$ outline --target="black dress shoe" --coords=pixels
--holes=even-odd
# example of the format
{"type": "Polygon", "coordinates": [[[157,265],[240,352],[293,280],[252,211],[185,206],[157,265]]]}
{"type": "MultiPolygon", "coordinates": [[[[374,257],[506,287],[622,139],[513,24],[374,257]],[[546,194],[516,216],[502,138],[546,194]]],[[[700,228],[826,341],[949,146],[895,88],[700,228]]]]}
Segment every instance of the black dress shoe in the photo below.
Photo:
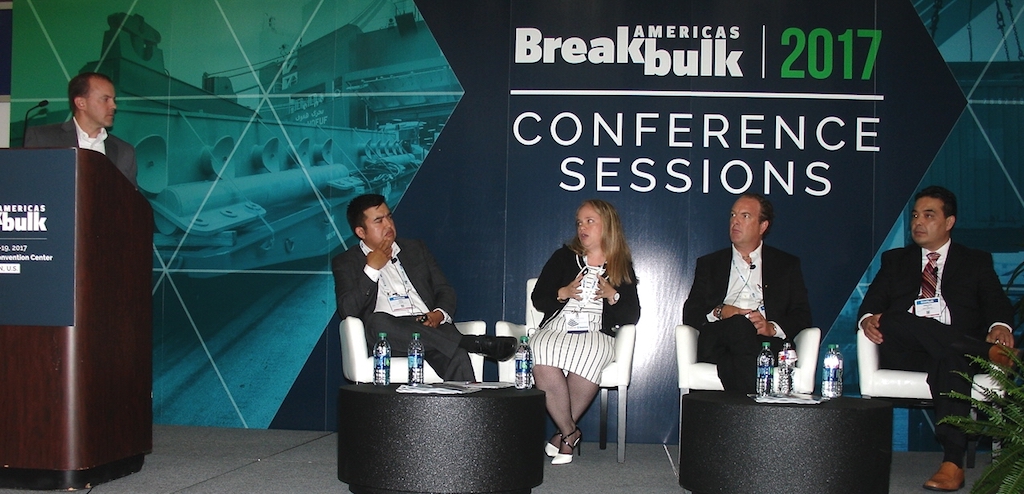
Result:
{"type": "Polygon", "coordinates": [[[501,361],[507,360],[514,356],[516,349],[517,340],[512,337],[500,337],[485,335],[480,336],[466,335],[462,337],[462,347],[471,353],[477,353],[501,361]]]}

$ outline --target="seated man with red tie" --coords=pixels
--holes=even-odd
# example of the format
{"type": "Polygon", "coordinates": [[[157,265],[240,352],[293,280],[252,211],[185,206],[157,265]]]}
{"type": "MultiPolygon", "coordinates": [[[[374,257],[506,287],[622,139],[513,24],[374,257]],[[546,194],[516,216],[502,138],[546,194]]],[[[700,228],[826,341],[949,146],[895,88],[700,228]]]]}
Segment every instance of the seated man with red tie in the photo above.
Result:
{"type": "MultiPolygon", "coordinates": [[[[985,356],[995,363],[1009,366],[1014,340],[1011,330],[1012,309],[995,272],[990,254],[951,242],[951,231],[955,223],[957,211],[956,197],[950,190],[937,186],[930,186],[917,193],[910,220],[911,234],[915,244],[883,253],[881,267],[864,298],[859,311],[859,325],[868,339],[879,345],[880,366],[884,368],[926,372],[935,406],[936,421],[951,415],[967,416],[970,410],[970,402],[945,396],[951,391],[971,395],[971,383],[955,372],[962,372],[972,375],[977,372],[965,355],[985,356]]],[[[958,491],[964,484],[963,464],[967,440],[963,430],[947,424],[936,424],[936,437],[944,449],[944,459],[938,472],[922,486],[927,489],[941,491],[958,491]]]]}

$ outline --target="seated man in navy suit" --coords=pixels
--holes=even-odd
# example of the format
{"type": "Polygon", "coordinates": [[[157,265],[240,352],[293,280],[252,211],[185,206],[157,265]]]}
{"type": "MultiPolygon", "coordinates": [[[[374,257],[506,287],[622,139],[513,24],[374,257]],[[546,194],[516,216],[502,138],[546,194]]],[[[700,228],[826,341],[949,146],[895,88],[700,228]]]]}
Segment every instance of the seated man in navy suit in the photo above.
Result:
{"type": "MultiPolygon", "coordinates": [[[[811,313],[798,257],[762,244],[774,219],[773,208],[769,200],[760,194],[744,193],[733,205],[729,219],[731,247],[701,257],[697,261],[693,284],[683,309],[683,323],[699,330],[697,354],[698,361],[715,363],[724,389],[750,394],[755,391],[757,355],[764,342],[768,342],[776,355],[786,341],[792,342],[798,333],[811,325],[811,313]]],[[[802,358],[816,358],[816,356],[798,356],[802,358]]]]}
{"type": "MultiPolygon", "coordinates": [[[[884,368],[927,372],[934,403],[937,421],[949,415],[967,416],[970,410],[969,402],[944,396],[951,391],[971,395],[971,383],[954,372],[977,373],[964,355],[986,356],[997,364],[1009,365],[1014,339],[1011,331],[1012,307],[994,271],[991,254],[951,242],[951,231],[956,221],[957,207],[955,194],[944,188],[932,185],[916,194],[909,227],[915,244],[883,253],[881,267],[866,293],[859,311],[859,326],[869,340],[879,345],[880,366],[884,368]]],[[[927,490],[956,491],[964,485],[963,464],[967,441],[965,432],[949,424],[936,424],[936,436],[944,451],[944,459],[938,472],[923,485],[927,490]]]]}
{"type": "Polygon", "coordinates": [[[355,316],[363,321],[368,345],[372,347],[379,332],[385,332],[395,355],[404,355],[414,333],[420,333],[425,350],[424,358],[441,378],[447,381],[473,381],[475,377],[467,352],[480,353],[503,361],[515,353],[516,339],[509,337],[477,336],[462,335],[451,321],[456,309],[456,294],[422,240],[397,239],[395,223],[383,195],[367,194],[354,198],[347,208],[347,220],[360,242],[332,260],[338,314],[342,317],[355,316]]]}
{"type": "Polygon", "coordinates": [[[115,100],[116,95],[112,81],[105,75],[92,72],[86,72],[73,77],[68,85],[68,96],[73,118],[67,122],[27,128],[24,138],[24,148],[53,147],[77,147],[81,149],[89,149],[105,154],[131,183],[137,187],[137,166],[134,147],[113,135],[107,133],[106,128],[112,127],[117,106],[115,100]]]}

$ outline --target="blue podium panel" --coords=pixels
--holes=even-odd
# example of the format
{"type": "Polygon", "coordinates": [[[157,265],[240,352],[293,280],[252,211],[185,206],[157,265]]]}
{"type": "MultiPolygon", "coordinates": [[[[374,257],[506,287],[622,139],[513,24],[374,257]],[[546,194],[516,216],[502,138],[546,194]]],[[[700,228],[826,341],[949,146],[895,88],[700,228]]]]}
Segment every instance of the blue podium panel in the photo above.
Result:
{"type": "Polygon", "coordinates": [[[74,326],[75,211],[76,149],[63,149],[16,149],[0,153],[0,257],[0,307],[0,325],[35,326],[74,326]]]}

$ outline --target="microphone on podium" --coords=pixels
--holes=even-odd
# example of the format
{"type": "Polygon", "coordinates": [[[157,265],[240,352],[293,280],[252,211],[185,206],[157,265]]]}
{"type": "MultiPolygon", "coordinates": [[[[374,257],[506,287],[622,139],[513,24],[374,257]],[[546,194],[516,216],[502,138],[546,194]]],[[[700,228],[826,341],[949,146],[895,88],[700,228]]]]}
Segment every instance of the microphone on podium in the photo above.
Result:
{"type": "Polygon", "coordinates": [[[38,108],[45,108],[49,104],[48,100],[44,99],[26,111],[24,120],[23,125],[23,146],[26,132],[27,134],[27,130],[29,118],[29,113],[38,108]]]}

